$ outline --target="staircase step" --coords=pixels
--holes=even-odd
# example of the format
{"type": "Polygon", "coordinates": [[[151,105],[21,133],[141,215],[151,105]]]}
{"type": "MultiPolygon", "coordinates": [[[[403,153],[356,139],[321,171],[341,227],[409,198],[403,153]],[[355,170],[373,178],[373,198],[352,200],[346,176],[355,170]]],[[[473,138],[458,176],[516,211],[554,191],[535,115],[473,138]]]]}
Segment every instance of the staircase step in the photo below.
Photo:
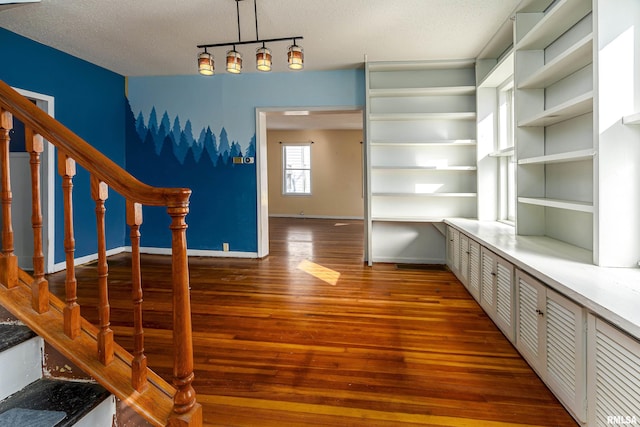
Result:
{"type": "Polygon", "coordinates": [[[115,410],[115,401],[112,395],[100,385],[95,383],[69,381],[50,379],[41,379],[32,383],[0,402],[0,427],[27,426],[47,427],[80,426],[100,426],[111,427],[115,410]],[[94,408],[103,413],[99,415],[92,415],[94,408]]]}
{"type": "Polygon", "coordinates": [[[9,323],[5,324],[0,324],[0,352],[4,351],[16,345],[26,341],[36,336],[34,332],[26,326],[14,323],[9,323]]]}
{"type": "Polygon", "coordinates": [[[8,324],[0,324],[0,379],[0,400],[3,399],[42,377],[42,363],[44,343],[42,339],[24,325],[12,323],[8,324]]]}

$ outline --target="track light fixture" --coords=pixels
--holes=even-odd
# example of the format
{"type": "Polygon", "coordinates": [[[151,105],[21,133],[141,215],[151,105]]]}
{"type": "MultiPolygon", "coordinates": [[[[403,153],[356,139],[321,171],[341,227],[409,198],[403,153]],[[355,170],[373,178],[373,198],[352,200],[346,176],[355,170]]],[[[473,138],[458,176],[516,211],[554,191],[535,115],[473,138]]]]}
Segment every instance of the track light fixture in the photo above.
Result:
{"type": "Polygon", "coordinates": [[[236,50],[236,45],[257,44],[261,42],[262,46],[256,50],[256,66],[257,70],[265,72],[271,71],[272,65],[272,54],[270,49],[266,47],[265,43],[277,42],[282,41],[291,40],[292,44],[288,48],[287,54],[288,66],[290,70],[299,70],[304,68],[303,50],[300,46],[296,44],[296,40],[304,38],[300,36],[266,39],[260,39],[258,31],[257,8],[256,0],[254,0],[254,12],[256,32],[256,40],[245,41],[241,41],[240,26],[239,2],[244,0],[234,0],[236,4],[238,31],[238,42],[208,44],[198,45],[197,47],[205,50],[198,54],[198,72],[203,75],[209,76],[214,74],[214,56],[208,52],[207,48],[227,46],[234,46],[227,52],[226,59],[226,70],[231,73],[237,74],[241,72],[242,68],[242,54],[236,50]]]}

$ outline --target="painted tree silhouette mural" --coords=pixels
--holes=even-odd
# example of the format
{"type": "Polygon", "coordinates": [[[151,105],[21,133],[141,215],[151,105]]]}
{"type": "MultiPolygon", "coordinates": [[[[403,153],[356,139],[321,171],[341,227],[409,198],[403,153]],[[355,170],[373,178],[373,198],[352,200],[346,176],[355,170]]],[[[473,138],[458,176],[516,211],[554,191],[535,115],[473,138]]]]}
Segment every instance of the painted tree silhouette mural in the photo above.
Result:
{"type": "MultiPolygon", "coordinates": [[[[244,152],[238,140],[230,142],[227,130],[222,127],[217,138],[209,125],[200,129],[195,140],[191,120],[182,121],[178,115],[172,118],[167,111],[163,112],[161,119],[158,124],[156,107],[153,107],[146,122],[141,111],[135,117],[127,101],[126,164],[127,170],[137,178],[150,185],[166,187],[186,187],[192,190],[190,209],[187,219],[188,225],[188,243],[190,249],[222,250],[222,242],[228,242],[232,251],[257,252],[256,209],[256,164],[233,164],[233,157],[242,157],[244,152]]],[[[171,247],[170,233],[144,233],[144,229],[158,230],[167,229],[170,220],[164,208],[144,207],[143,233],[142,244],[148,247],[171,247]]],[[[255,134],[246,145],[246,155],[255,156],[255,134]]]]}

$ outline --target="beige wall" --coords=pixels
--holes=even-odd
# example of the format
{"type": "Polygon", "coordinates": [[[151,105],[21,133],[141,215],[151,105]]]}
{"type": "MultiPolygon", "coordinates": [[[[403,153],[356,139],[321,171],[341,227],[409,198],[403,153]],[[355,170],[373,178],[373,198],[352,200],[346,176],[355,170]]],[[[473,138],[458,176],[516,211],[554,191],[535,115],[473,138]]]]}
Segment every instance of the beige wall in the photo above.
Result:
{"type": "Polygon", "coordinates": [[[269,209],[269,215],[324,217],[363,217],[363,207],[362,131],[340,130],[323,130],[289,131],[269,130],[267,134],[269,209]],[[280,142],[304,142],[313,141],[311,148],[311,196],[282,196],[282,150],[280,142]]]}

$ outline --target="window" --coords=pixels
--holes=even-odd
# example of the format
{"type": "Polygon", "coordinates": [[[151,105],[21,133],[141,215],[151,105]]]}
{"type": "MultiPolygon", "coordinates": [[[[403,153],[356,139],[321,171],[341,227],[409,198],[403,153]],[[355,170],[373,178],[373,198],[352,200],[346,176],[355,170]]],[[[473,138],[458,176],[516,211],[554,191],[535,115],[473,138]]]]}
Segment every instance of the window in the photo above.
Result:
{"type": "Polygon", "coordinates": [[[513,79],[510,78],[498,88],[498,126],[497,151],[499,157],[498,172],[498,210],[499,220],[509,222],[515,222],[516,198],[516,171],[514,143],[514,100],[513,79]]]}
{"type": "Polygon", "coordinates": [[[311,173],[310,144],[297,144],[293,145],[283,144],[283,195],[311,195],[311,173]]]}

